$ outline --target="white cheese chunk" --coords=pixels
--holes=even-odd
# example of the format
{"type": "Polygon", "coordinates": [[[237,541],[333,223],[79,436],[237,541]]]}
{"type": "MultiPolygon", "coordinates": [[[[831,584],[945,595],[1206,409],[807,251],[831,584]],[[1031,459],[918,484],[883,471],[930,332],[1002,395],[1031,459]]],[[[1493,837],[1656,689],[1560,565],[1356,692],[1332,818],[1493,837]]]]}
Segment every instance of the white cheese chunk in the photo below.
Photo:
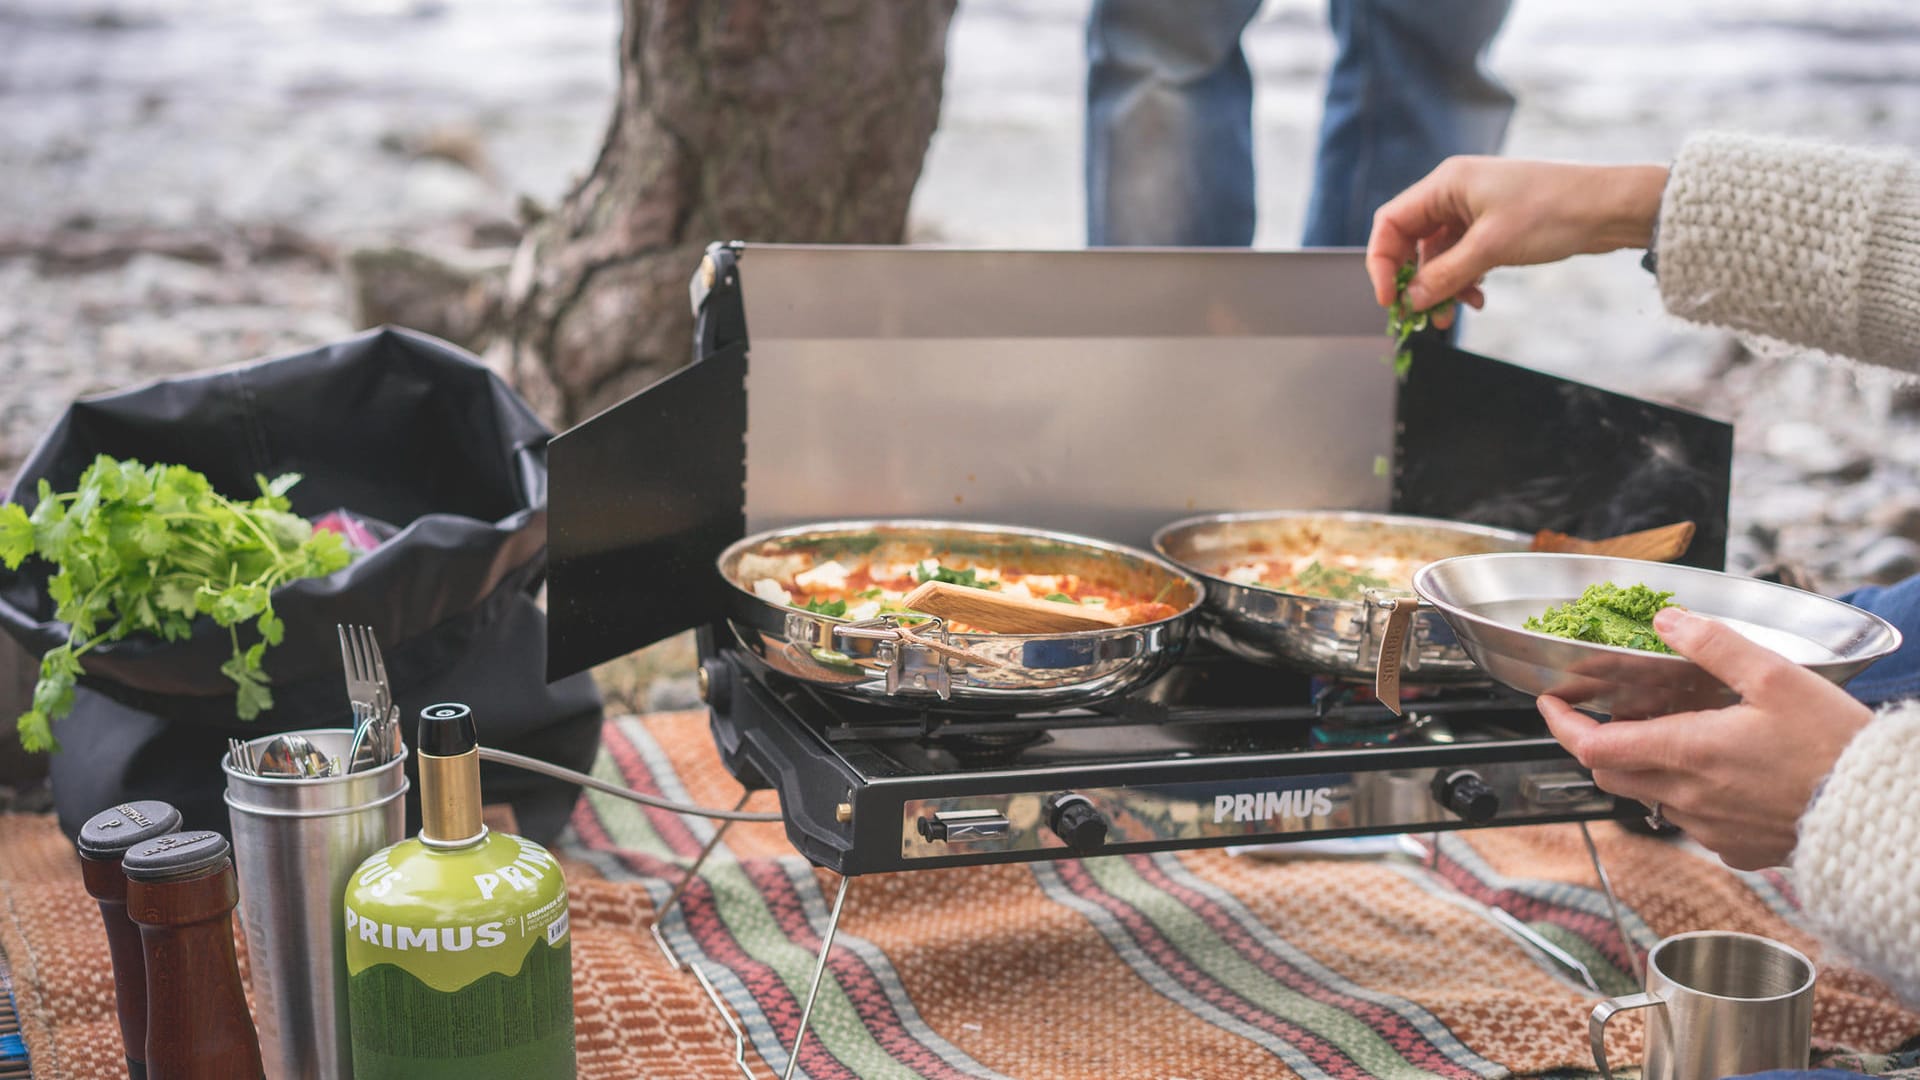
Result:
{"type": "Polygon", "coordinates": [[[849,569],[837,561],[829,561],[794,575],[795,584],[806,589],[820,589],[839,590],[845,587],[849,569]]]}
{"type": "Polygon", "coordinates": [[[850,620],[857,622],[875,618],[879,615],[881,608],[880,602],[876,600],[869,600],[850,607],[846,617],[850,620]]]}
{"type": "Polygon", "coordinates": [[[765,601],[785,606],[790,604],[793,596],[776,581],[766,578],[761,578],[754,582],[752,588],[755,596],[765,601]]]}
{"type": "Polygon", "coordinates": [[[1223,575],[1227,581],[1240,585],[1258,585],[1264,575],[1265,568],[1264,564],[1246,564],[1233,567],[1223,575]]]}
{"type": "Polygon", "coordinates": [[[1005,583],[1001,590],[1004,594],[1024,598],[1033,598],[1034,595],[1025,581],[1005,583]]]}

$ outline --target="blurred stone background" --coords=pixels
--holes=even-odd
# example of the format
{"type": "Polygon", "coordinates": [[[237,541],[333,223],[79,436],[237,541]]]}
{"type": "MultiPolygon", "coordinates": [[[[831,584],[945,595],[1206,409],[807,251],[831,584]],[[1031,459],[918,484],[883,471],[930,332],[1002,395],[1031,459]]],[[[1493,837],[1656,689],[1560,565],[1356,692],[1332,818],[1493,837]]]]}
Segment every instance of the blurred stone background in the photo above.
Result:
{"type": "MultiPolygon", "coordinates": [[[[0,0],[0,482],[70,398],[170,373],[231,363],[344,336],[355,330],[339,266],[353,249],[405,243],[459,264],[494,265],[509,255],[528,212],[556,202],[596,149],[611,104],[618,5],[605,0],[0,0]]],[[[1500,274],[1488,281],[1489,308],[1466,323],[1465,347],[1712,414],[1737,423],[1733,563],[1742,569],[1784,558],[1806,566],[1827,589],[1901,578],[1920,566],[1920,394],[1896,378],[1806,356],[1751,351],[1726,337],[1667,319],[1635,256],[1624,254],[1500,274]]],[[[1618,0],[1604,5],[1518,0],[1491,63],[1520,99],[1506,152],[1592,161],[1665,160],[1692,130],[1724,128],[1920,147],[1920,6],[1899,0],[1618,0]]],[[[969,245],[1070,248],[1083,243],[1081,155],[1086,0],[961,0],[949,39],[946,101],[910,215],[913,240],[969,245]]],[[[1271,0],[1247,38],[1256,79],[1261,247],[1291,247],[1302,219],[1330,43],[1320,0],[1271,0]]],[[[687,655],[681,642],[607,676],[615,696],[632,707],[683,701],[687,655]]]]}

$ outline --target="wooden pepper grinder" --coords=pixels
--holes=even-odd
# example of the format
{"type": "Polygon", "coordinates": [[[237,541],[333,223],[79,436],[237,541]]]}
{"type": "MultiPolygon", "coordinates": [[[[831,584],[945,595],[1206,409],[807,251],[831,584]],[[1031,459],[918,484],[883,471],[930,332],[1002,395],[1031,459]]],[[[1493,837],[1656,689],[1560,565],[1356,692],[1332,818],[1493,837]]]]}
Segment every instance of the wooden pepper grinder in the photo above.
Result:
{"type": "Polygon", "coordinates": [[[115,984],[116,1004],[130,1080],[146,1080],[147,997],[143,948],[139,929],[128,917],[126,909],[128,883],[121,866],[123,855],[134,846],[178,831],[182,817],[177,810],[163,801],[150,800],[118,805],[95,815],[81,828],[77,842],[85,887],[98,902],[109,945],[115,984]]]}
{"type": "Polygon", "coordinates": [[[240,980],[231,919],[238,897],[228,841],[217,833],[197,831],[164,836],[130,849],[121,864],[128,883],[127,914],[141,930],[148,1008],[146,1055],[148,1080],[262,1080],[262,1056],[240,980]]]}

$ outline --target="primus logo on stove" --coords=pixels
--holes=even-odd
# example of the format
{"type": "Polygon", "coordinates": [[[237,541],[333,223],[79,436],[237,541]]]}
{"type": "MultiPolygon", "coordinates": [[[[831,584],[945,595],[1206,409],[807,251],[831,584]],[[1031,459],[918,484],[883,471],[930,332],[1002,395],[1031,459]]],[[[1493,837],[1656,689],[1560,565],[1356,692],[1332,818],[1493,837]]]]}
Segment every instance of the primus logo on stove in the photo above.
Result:
{"type": "Polygon", "coordinates": [[[1214,823],[1223,823],[1229,820],[1238,823],[1271,820],[1277,818],[1299,818],[1330,815],[1333,809],[1331,787],[1217,795],[1214,800],[1214,823]]]}

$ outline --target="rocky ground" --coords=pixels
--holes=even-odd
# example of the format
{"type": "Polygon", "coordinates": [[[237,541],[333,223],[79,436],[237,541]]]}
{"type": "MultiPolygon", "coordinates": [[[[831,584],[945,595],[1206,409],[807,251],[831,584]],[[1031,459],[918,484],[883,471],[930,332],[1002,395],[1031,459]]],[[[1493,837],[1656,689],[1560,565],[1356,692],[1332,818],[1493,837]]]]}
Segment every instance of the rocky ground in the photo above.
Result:
{"type": "MultiPolygon", "coordinates": [[[[0,480],[72,396],[338,338],[353,329],[338,260],[354,247],[403,242],[482,262],[502,258],[516,239],[519,202],[552,203],[594,151],[611,99],[617,4],[603,0],[0,0],[0,480]]],[[[1624,255],[1500,275],[1489,282],[1490,308],[1466,326],[1467,347],[1705,411],[1738,424],[1734,562],[1743,567],[1782,558],[1806,563],[1828,588],[1904,576],[1920,559],[1920,397],[1890,380],[1795,355],[1757,355],[1714,333],[1681,327],[1661,314],[1649,279],[1624,255]]],[[[1665,159],[1692,129],[1728,127],[1920,146],[1920,9],[1901,0],[1621,0],[1608,4],[1517,3],[1491,65],[1520,95],[1508,152],[1596,160],[1665,159]]],[[[912,211],[913,238],[963,244],[1076,247],[1082,241],[1080,171],[1083,0],[963,0],[951,34],[947,102],[912,211]]],[[[1320,2],[1275,0],[1247,37],[1259,87],[1260,245],[1286,247],[1299,231],[1329,43],[1320,2]]]]}

